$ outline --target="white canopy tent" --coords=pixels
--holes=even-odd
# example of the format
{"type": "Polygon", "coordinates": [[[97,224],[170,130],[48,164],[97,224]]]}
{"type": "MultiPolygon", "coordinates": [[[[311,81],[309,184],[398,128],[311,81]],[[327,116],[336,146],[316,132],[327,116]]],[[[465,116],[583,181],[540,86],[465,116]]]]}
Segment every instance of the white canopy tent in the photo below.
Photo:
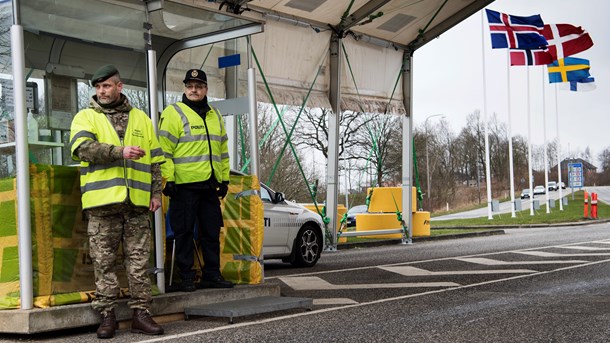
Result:
{"type": "MultiPolygon", "coordinates": [[[[262,61],[262,67],[276,102],[300,106],[319,68],[323,68],[307,105],[313,107],[329,107],[333,110],[329,117],[329,137],[326,210],[333,239],[327,247],[328,251],[336,249],[338,180],[338,158],[339,112],[348,110],[401,115],[403,120],[402,168],[403,224],[408,230],[407,242],[411,243],[412,231],[412,102],[412,62],[414,52],[429,41],[486,6],[493,0],[330,0],[228,0],[200,3],[205,6],[218,8],[252,18],[265,21],[265,34],[253,36],[252,45],[262,61]],[[346,64],[343,48],[349,57],[354,81],[346,64]],[[402,81],[394,88],[398,75],[402,81]]],[[[258,101],[268,101],[263,92],[258,91],[258,101]]],[[[257,77],[260,88],[261,77],[257,77]]]]}

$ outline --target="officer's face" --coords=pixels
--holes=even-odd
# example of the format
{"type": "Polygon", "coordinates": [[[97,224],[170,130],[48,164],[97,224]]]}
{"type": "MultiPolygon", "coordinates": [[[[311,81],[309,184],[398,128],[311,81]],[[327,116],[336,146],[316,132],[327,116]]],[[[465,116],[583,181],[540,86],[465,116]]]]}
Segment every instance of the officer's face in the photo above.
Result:
{"type": "Polygon", "coordinates": [[[208,88],[206,84],[202,82],[196,81],[188,81],[185,85],[185,94],[188,99],[192,101],[197,102],[203,100],[207,93],[208,88]]]}
{"type": "Polygon", "coordinates": [[[122,88],[123,85],[121,81],[117,81],[112,77],[105,81],[99,82],[95,84],[96,93],[99,104],[109,104],[114,102],[119,99],[122,88]]]}

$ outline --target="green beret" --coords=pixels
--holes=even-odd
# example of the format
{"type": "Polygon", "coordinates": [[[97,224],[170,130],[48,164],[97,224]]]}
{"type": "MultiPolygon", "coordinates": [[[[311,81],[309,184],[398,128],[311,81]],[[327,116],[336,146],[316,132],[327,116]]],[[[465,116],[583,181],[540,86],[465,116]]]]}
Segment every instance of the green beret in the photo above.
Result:
{"type": "Polygon", "coordinates": [[[108,64],[99,68],[93,75],[91,79],[91,85],[94,86],[99,82],[102,82],[106,80],[112,76],[118,73],[117,69],[114,65],[108,64]]]}

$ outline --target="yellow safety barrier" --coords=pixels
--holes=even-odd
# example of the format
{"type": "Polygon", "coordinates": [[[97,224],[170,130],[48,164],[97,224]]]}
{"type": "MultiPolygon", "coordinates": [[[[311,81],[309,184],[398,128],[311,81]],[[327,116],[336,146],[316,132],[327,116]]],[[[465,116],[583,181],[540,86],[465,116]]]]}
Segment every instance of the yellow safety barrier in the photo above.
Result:
{"type": "Polygon", "coordinates": [[[420,212],[414,212],[412,219],[412,227],[413,225],[412,233],[413,237],[417,237],[430,236],[430,212],[426,211],[422,211],[420,212]]]}
{"type": "MultiPolygon", "coordinates": [[[[378,188],[368,188],[367,194],[371,194],[369,205],[368,212],[380,212],[384,213],[400,211],[402,212],[402,187],[380,187],[378,188]]],[[[416,199],[416,188],[412,186],[412,212],[417,212],[416,199]]]]}

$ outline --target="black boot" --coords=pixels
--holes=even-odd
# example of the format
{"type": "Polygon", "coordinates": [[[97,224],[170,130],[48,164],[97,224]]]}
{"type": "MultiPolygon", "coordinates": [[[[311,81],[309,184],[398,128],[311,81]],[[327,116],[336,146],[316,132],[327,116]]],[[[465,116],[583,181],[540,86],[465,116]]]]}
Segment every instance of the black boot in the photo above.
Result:
{"type": "Polygon", "coordinates": [[[219,276],[203,279],[201,281],[197,286],[197,288],[233,288],[234,284],[230,281],[226,280],[221,276],[219,274],[219,276]]]}
{"type": "Polygon", "coordinates": [[[141,333],[149,335],[160,335],[164,333],[163,328],[156,323],[152,318],[147,310],[138,309],[134,309],[132,319],[131,332],[137,333],[141,333]]]}
{"type": "Polygon", "coordinates": [[[115,336],[115,332],[118,328],[118,324],[116,321],[116,317],[113,309],[109,311],[103,312],[101,314],[101,323],[97,330],[97,337],[101,339],[111,338],[115,336]]]}

